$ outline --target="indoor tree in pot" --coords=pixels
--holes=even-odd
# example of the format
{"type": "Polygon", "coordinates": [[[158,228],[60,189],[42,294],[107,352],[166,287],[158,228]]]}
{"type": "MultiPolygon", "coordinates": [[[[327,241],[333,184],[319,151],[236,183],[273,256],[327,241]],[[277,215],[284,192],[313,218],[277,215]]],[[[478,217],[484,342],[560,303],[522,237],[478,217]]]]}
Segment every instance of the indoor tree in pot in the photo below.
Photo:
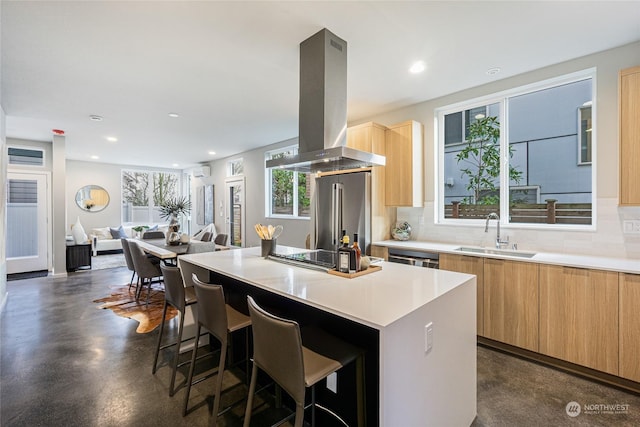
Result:
{"type": "Polygon", "coordinates": [[[179,224],[178,220],[181,215],[186,215],[190,212],[191,204],[187,197],[173,197],[175,198],[170,198],[161,203],[159,209],[161,218],[169,221],[169,228],[167,234],[167,243],[180,242],[180,237],[178,233],[179,228],[179,224]]]}

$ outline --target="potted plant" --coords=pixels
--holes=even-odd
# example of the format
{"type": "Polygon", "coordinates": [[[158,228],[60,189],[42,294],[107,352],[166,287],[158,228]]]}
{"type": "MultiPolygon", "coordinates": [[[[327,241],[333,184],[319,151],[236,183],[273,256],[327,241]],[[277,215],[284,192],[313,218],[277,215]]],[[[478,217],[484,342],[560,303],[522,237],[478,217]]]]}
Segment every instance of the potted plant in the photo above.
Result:
{"type": "Polygon", "coordinates": [[[160,205],[159,209],[161,218],[170,221],[167,236],[167,241],[170,242],[177,240],[179,241],[179,234],[178,236],[179,225],[178,220],[181,215],[185,215],[189,213],[191,208],[191,203],[187,197],[176,197],[167,199],[160,205]],[[171,234],[175,232],[175,236],[171,234]]]}

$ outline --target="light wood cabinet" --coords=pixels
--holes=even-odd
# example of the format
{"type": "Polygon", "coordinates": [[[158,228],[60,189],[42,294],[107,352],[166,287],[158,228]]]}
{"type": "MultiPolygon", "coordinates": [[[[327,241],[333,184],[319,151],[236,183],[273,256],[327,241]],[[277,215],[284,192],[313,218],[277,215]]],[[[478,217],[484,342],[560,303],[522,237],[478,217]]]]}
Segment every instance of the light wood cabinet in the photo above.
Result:
{"type": "Polygon", "coordinates": [[[637,166],[640,162],[640,121],[637,117],[640,117],[640,66],[619,71],[619,127],[620,149],[620,168],[619,201],[620,205],[640,205],[640,173],[637,166]]]}
{"type": "Polygon", "coordinates": [[[538,351],[539,333],[539,283],[538,264],[486,258],[484,262],[484,336],[491,339],[533,351],[538,351]]]}
{"type": "MultiPolygon", "coordinates": [[[[371,169],[371,192],[372,212],[371,210],[372,241],[382,241],[390,238],[390,232],[392,224],[396,222],[396,210],[385,205],[386,167],[376,166],[371,169]]],[[[386,127],[377,123],[370,122],[351,127],[347,129],[347,146],[351,148],[386,156],[386,127]]]]}
{"type": "Polygon", "coordinates": [[[605,271],[547,265],[540,265],[540,353],[612,374],[618,375],[618,347],[619,335],[618,312],[618,273],[605,271]]]}
{"type": "Polygon", "coordinates": [[[484,328],[483,323],[484,313],[483,309],[484,299],[484,266],[485,258],[452,254],[446,254],[442,253],[439,257],[439,269],[444,270],[453,271],[462,273],[473,274],[477,276],[477,334],[484,337],[484,328]]]}
{"type": "Polygon", "coordinates": [[[409,121],[391,126],[386,130],[386,142],[385,191],[385,202],[387,206],[422,207],[424,198],[423,153],[423,125],[415,121],[409,121]]]}
{"type": "Polygon", "coordinates": [[[640,281],[640,275],[619,273],[619,308],[620,312],[619,351],[619,376],[629,379],[633,381],[640,382],[640,281]]]}

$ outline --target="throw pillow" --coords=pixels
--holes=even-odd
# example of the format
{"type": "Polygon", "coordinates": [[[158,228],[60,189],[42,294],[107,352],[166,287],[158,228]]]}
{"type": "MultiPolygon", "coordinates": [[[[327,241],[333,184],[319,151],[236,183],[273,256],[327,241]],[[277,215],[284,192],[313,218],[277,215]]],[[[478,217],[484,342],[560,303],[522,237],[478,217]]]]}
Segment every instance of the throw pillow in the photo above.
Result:
{"type": "Polygon", "coordinates": [[[114,240],[115,239],[128,238],[128,237],[125,231],[121,225],[118,229],[109,227],[110,231],[110,232],[114,240]]]}
{"type": "Polygon", "coordinates": [[[146,231],[157,231],[158,229],[158,224],[157,224],[153,226],[148,228],[146,231]]]}
{"type": "Polygon", "coordinates": [[[88,237],[78,217],[75,224],[73,225],[72,226],[72,233],[75,243],[78,244],[87,243],[88,241],[88,237]]]}

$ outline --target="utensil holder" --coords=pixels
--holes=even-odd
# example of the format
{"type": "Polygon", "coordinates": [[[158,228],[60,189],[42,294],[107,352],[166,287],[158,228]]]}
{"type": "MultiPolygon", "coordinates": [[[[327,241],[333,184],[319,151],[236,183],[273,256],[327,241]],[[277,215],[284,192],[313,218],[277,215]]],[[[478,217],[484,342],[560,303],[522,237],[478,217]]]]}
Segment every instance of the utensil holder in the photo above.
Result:
{"type": "Polygon", "coordinates": [[[269,254],[275,253],[276,249],[276,239],[271,239],[273,240],[261,240],[261,252],[262,256],[266,258],[269,254]]]}

